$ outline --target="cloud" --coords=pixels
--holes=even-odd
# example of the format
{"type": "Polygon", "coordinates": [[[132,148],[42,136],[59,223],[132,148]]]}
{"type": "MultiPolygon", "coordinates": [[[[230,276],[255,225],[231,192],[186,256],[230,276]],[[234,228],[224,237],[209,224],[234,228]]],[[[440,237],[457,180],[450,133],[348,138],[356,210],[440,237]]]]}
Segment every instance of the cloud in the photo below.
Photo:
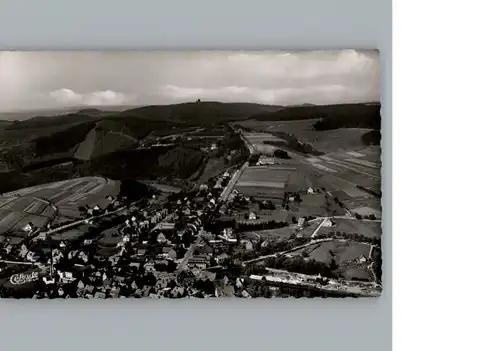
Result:
{"type": "Polygon", "coordinates": [[[50,98],[52,98],[56,103],[61,104],[77,104],[82,103],[83,99],[83,95],[75,93],[75,92],[70,89],[63,88],[49,93],[50,98]]]}
{"type": "Polygon", "coordinates": [[[100,106],[113,105],[122,105],[132,101],[134,99],[125,94],[109,90],[93,92],[86,94],[81,94],[66,88],[62,88],[49,93],[49,97],[57,104],[66,106],[77,105],[100,106]]]}
{"type": "Polygon", "coordinates": [[[122,105],[127,103],[131,101],[133,97],[129,97],[125,94],[119,92],[115,92],[110,90],[102,91],[92,93],[87,97],[85,99],[87,105],[99,106],[104,105],[122,105]]]}
{"type": "Polygon", "coordinates": [[[185,102],[200,99],[202,100],[228,102],[250,102],[272,104],[279,104],[286,103],[290,104],[313,103],[321,104],[332,99],[331,97],[335,96],[349,103],[349,88],[341,85],[328,85],[310,86],[302,88],[267,88],[269,89],[255,87],[243,86],[227,86],[216,88],[205,88],[183,87],[167,85],[160,89],[160,93],[166,101],[180,101],[185,102]]]}
{"type": "Polygon", "coordinates": [[[194,99],[225,101],[247,101],[285,105],[305,103],[326,104],[363,101],[378,101],[380,97],[380,62],[379,53],[375,51],[345,50],[330,51],[289,52],[273,51],[207,51],[95,52],[0,52],[0,109],[9,110],[75,105],[168,104],[194,99]]]}

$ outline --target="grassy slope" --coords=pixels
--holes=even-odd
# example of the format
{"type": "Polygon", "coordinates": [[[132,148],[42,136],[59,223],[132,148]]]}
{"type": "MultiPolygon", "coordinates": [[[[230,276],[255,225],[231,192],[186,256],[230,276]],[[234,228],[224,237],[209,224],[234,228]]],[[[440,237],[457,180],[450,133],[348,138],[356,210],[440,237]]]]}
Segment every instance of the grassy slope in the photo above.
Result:
{"type": "Polygon", "coordinates": [[[308,106],[287,107],[278,111],[259,114],[252,116],[252,119],[263,121],[284,121],[301,120],[318,118],[322,119],[314,125],[317,130],[327,130],[341,128],[359,128],[380,129],[380,104],[340,104],[338,105],[308,106]]]}
{"type": "Polygon", "coordinates": [[[147,106],[129,110],[116,114],[116,116],[123,117],[133,117],[155,121],[164,120],[181,123],[198,124],[217,123],[236,120],[241,120],[260,113],[277,111],[283,108],[282,106],[263,105],[247,103],[231,103],[209,102],[202,102],[198,103],[188,103],[159,106],[147,106]]]}

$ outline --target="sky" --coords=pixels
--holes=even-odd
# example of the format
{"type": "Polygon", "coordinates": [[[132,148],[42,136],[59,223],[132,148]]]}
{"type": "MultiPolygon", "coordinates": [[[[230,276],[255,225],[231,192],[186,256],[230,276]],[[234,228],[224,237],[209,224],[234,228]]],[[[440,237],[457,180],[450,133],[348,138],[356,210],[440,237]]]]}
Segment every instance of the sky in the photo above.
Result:
{"type": "Polygon", "coordinates": [[[359,102],[374,102],[380,100],[380,64],[378,51],[341,50],[337,51],[286,52],[280,51],[205,51],[177,52],[173,51],[125,52],[0,52],[0,112],[78,106],[128,106],[177,103],[193,101],[250,102],[279,105],[320,104],[329,104],[359,102]]]}

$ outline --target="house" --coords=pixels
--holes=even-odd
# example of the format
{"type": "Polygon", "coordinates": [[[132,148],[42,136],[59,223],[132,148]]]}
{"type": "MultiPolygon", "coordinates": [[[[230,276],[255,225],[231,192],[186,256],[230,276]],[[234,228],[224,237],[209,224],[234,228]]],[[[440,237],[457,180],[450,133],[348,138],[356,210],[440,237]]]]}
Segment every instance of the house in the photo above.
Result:
{"type": "Polygon", "coordinates": [[[257,218],[256,214],[254,213],[256,212],[250,212],[249,215],[249,220],[256,220],[257,218]]]}
{"type": "Polygon", "coordinates": [[[90,294],[94,294],[93,293],[95,289],[95,286],[91,285],[87,285],[85,288],[85,291],[90,294]]]}
{"type": "Polygon", "coordinates": [[[305,223],[305,219],[304,217],[300,217],[298,221],[298,225],[299,227],[303,227],[304,223],[305,223]]]}
{"type": "Polygon", "coordinates": [[[329,219],[327,219],[323,222],[323,226],[326,227],[332,227],[334,223],[329,219]]]}
{"type": "Polygon", "coordinates": [[[227,253],[223,253],[221,254],[216,257],[216,261],[218,264],[222,263],[222,262],[230,257],[227,253]]]}
{"type": "Polygon", "coordinates": [[[26,246],[26,245],[23,244],[21,247],[19,254],[20,257],[24,258],[28,254],[28,250],[26,246]]]}
{"type": "Polygon", "coordinates": [[[198,279],[203,280],[208,280],[212,282],[215,281],[216,277],[216,273],[211,272],[207,271],[201,271],[198,276],[198,279]]]}
{"type": "Polygon", "coordinates": [[[235,291],[233,286],[231,285],[223,285],[225,286],[220,287],[222,286],[217,287],[215,291],[215,296],[217,297],[221,297],[225,296],[230,297],[234,297],[234,295],[235,291]]]}
{"type": "Polygon", "coordinates": [[[97,292],[94,294],[94,298],[102,298],[102,299],[106,298],[106,294],[103,292],[97,292]]]}
{"type": "Polygon", "coordinates": [[[142,256],[144,256],[146,253],[146,249],[141,249],[143,248],[137,250],[137,255],[142,256]]]}
{"type": "Polygon", "coordinates": [[[25,227],[24,225],[23,230],[26,232],[30,232],[34,230],[34,226],[32,222],[29,222],[25,227]]]}
{"type": "Polygon", "coordinates": [[[164,234],[163,233],[159,233],[161,234],[158,234],[157,238],[157,242],[161,244],[165,243],[167,240],[164,234]]]}
{"type": "Polygon", "coordinates": [[[26,256],[26,259],[31,262],[35,262],[39,257],[39,255],[31,251],[29,251],[26,256]]]}
{"type": "Polygon", "coordinates": [[[357,258],[358,263],[365,263],[367,262],[367,258],[363,255],[361,255],[361,256],[357,258]]]}
{"type": "Polygon", "coordinates": [[[205,269],[210,263],[210,256],[205,254],[200,254],[195,256],[194,256],[188,260],[188,267],[192,268],[197,267],[195,268],[205,269]]]}
{"type": "Polygon", "coordinates": [[[144,268],[146,272],[151,272],[155,271],[154,262],[152,261],[148,261],[150,262],[145,263],[144,268]]]}
{"type": "Polygon", "coordinates": [[[242,297],[247,298],[251,298],[251,295],[245,290],[243,290],[241,294],[242,294],[242,297]]]}
{"type": "Polygon", "coordinates": [[[314,194],[314,191],[312,187],[309,187],[307,191],[307,194],[314,194]]]}
{"type": "Polygon", "coordinates": [[[57,274],[59,275],[61,281],[65,284],[69,283],[75,280],[72,273],[70,272],[59,272],[58,270],[57,274]]]}
{"type": "Polygon", "coordinates": [[[128,265],[131,267],[134,267],[138,269],[139,267],[140,269],[140,263],[136,262],[132,262],[128,265]]]}
{"type": "Polygon", "coordinates": [[[245,242],[244,240],[245,249],[249,251],[252,251],[253,249],[253,244],[250,240],[246,240],[245,242]]]}

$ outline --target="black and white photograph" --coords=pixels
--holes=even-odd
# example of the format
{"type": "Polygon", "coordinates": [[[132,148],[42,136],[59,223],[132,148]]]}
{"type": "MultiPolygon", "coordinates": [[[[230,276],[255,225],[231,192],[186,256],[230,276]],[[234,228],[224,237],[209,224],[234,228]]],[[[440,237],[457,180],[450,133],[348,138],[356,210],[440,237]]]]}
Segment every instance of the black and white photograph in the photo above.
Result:
{"type": "Polygon", "coordinates": [[[56,299],[145,298],[304,298],[379,297],[382,293],[382,232],[380,58],[378,50],[346,50],[317,51],[0,51],[0,298],[56,299]]]}

